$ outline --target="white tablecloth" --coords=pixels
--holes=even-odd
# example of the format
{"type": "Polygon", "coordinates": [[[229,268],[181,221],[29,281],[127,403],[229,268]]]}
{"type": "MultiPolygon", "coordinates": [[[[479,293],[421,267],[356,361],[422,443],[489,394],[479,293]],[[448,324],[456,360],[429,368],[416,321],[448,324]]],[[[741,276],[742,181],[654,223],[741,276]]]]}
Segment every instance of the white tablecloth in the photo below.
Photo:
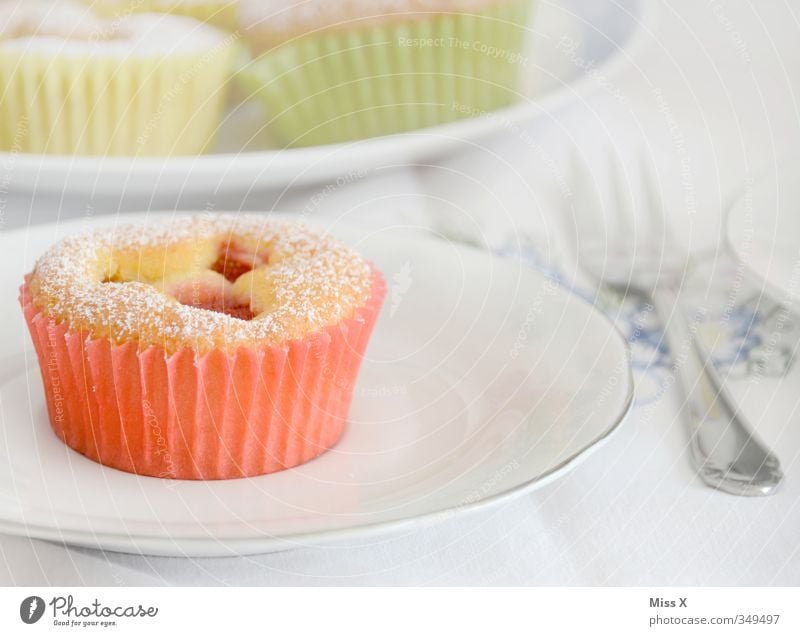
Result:
{"type": "MultiPolygon", "coordinates": [[[[785,379],[768,378],[755,387],[740,377],[743,408],[780,457],[787,476],[782,491],[770,498],[738,498],[708,489],[694,475],[687,460],[685,430],[679,416],[680,395],[675,388],[657,391],[665,363],[643,349],[638,359],[639,404],[617,437],[568,476],[538,491],[494,509],[402,535],[337,546],[231,559],[152,558],[76,549],[20,537],[0,536],[0,584],[185,585],[501,584],[800,585],[800,415],[785,379]]],[[[678,0],[662,5],[644,48],[616,75],[598,78],[597,93],[530,129],[520,129],[465,147],[436,167],[414,166],[369,176],[325,196],[325,212],[357,223],[423,223],[452,237],[481,242],[504,253],[518,237],[534,265],[573,274],[571,253],[562,236],[564,203],[571,195],[571,156],[580,155],[602,185],[608,158],[615,153],[630,170],[629,181],[635,192],[641,156],[653,155],[675,231],[694,249],[719,248],[724,204],[747,177],[771,170],[800,145],[800,12],[787,1],[762,0],[758,2],[678,0]],[[379,213],[368,207],[380,199],[379,213]]],[[[12,216],[13,204],[6,206],[5,227],[45,221],[69,215],[68,202],[50,202],[12,216]]],[[[249,207],[270,206],[280,197],[281,208],[302,210],[322,188],[284,194],[262,193],[248,201],[249,207]]],[[[233,200],[221,207],[239,208],[242,202],[233,200]]]]}

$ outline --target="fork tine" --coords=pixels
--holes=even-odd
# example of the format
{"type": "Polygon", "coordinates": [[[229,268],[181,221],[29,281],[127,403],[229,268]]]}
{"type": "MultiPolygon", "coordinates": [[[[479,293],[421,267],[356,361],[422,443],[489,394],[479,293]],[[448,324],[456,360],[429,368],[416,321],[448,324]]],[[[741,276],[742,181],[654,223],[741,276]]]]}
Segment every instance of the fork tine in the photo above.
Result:
{"type": "Polygon", "coordinates": [[[631,189],[627,186],[626,171],[621,159],[615,151],[611,150],[608,159],[608,177],[611,188],[611,216],[610,221],[619,236],[628,236],[635,228],[634,207],[632,202],[631,189]]]}
{"type": "Polygon", "coordinates": [[[609,179],[611,191],[610,216],[610,227],[616,240],[611,241],[612,235],[610,231],[607,240],[617,248],[615,252],[611,254],[611,258],[627,260],[630,264],[627,283],[630,284],[630,276],[635,271],[637,263],[641,258],[641,252],[638,248],[640,241],[636,231],[641,229],[636,217],[636,208],[625,165],[617,153],[613,149],[609,155],[608,163],[609,179]]]}
{"type": "MultiPolygon", "coordinates": [[[[658,252],[658,264],[664,263],[665,254],[669,249],[669,238],[667,234],[667,227],[665,211],[661,197],[658,177],[654,172],[648,153],[645,153],[640,165],[641,179],[641,186],[643,190],[643,203],[645,207],[645,218],[648,222],[647,231],[653,246],[658,252]]],[[[659,265],[657,277],[662,273],[659,265]]]]}
{"type": "Polygon", "coordinates": [[[578,252],[582,252],[581,235],[585,241],[587,234],[593,237],[597,224],[597,220],[592,212],[596,207],[595,203],[596,199],[594,189],[594,178],[585,162],[577,149],[571,152],[569,169],[576,186],[573,190],[572,223],[570,228],[575,240],[575,245],[578,252]]]}
{"type": "Polygon", "coordinates": [[[563,215],[563,222],[568,236],[573,244],[572,246],[577,254],[578,248],[578,210],[582,204],[583,198],[584,180],[583,180],[581,160],[577,149],[573,148],[569,152],[567,160],[567,174],[571,181],[572,185],[571,190],[572,196],[568,206],[570,211],[570,215],[563,215]]]}
{"type": "Polygon", "coordinates": [[[580,159],[578,168],[583,186],[581,192],[582,200],[578,202],[578,214],[582,228],[589,230],[588,235],[603,245],[607,245],[607,224],[605,220],[605,211],[604,198],[596,175],[585,160],[580,159]]]}
{"type": "Polygon", "coordinates": [[[567,231],[566,235],[571,242],[571,254],[574,258],[574,279],[587,285],[587,288],[594,288],[604,272],[607,243],[603,240],[605,232],[599,203],[600,198],[595,176],[589,168],[589,164],[577,148],[573,148],[568,155],[568,167],[572,185],[571,189],[572,195],[569,202],[570,212],[563,215],[562,222],[567,231]]]}
{"type": "Polygon", "coordinates": [[[674,234],[666,214],[659,177],[651,157],[648,155],[642,163],[642,178],[646,205],[650,217],[658,224],[656,228],[663,238],[663,249],[680,246],[679,242],[674,234]]]}

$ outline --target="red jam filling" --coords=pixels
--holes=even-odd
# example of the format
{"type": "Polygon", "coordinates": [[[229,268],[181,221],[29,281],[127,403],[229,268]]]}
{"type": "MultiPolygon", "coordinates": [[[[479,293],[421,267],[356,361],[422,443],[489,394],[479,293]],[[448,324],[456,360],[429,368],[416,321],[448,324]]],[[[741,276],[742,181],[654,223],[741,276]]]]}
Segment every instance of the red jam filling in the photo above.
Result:
{"type": "MultiPolygon", "coordinates": [[[[220,297],[219,290],[215,289],[210,289],[205,286],[200,287],[196,284],[189,283],[174,291],[175,298],[183,304],[197,308],[220,313],[242,320],[252,320],[255,315],[250,308],[249,304],[243,304],[227,297],[220,297]]],[[[228,281],[233,283],[241,276],[256,268],[268,263],[268,255],[249,253],[238,248],[234,245],[230,244],[222,246],[215,262],[210,266],[211,270],[222,275],[228,281]]]]}
{"type": "Polygon", "coordinates": [[[217,259],[211,266],[211,270],[223,275],[229,282],[235,282],[239,277],[255,268],[267,264],[269,259],[267,255],[249,253],[236,247],[234,244],[229,244],[221,249],[217,259]]]}

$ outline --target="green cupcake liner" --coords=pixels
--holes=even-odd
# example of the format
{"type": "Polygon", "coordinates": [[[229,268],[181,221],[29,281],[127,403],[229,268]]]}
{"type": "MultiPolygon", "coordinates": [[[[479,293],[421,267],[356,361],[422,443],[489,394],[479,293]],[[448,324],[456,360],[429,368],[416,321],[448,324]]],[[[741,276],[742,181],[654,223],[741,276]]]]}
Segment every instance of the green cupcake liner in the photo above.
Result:
{"type": "Polygon", "coordinates": [[[272,132],[286,145],[303,146],[341,142],[423,128],[498,109],[514,102],[517,97],[518,78],[527,61],[522,54],[531,0],[521,0],[514,2],[500,2],[483,12],[471,14],[456,13],[377,26],[305,36],[267,52],[241,70],[238,77],[245,90],[264,103],[272,132]]]}
{"type": "Polygon", "coordinates": [[[160,57],[124,57],[58,54],[54,55],[15,50],[0,50],[0,76],[5,88],[0,100],[0,150],[69,155],[189,155],[203,152],[212,141],[220,121],[225,99],[225,87],[230,74],[233,52],[231,46],[223,46],[218,50],[160,57]]]}

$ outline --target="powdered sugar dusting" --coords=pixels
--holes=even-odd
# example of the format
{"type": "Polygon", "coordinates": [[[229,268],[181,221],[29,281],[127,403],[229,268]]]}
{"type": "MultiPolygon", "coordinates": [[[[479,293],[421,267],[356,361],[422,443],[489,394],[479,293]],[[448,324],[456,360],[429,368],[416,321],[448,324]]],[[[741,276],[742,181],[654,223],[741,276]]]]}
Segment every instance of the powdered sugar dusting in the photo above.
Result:
{"type": "Polygon", "coordinates": [[[40,51],[54,53],[99,53],[118,56],[164,54],[176,52],[195,52],[213,48],[226,38],[223,33],[194,19],[160,13],[128,13],[112,18],[105,18],[95,14],[84,4],[67,0],[56,2],[40,0],[20,0],[11,2],[0,2],[0,40],[4,48],[40,51]]]}
{"type": "Polygon", "coordinates": [[[369,299],[373,272],[368,263],[348,247],[329,236],[301,224],[253,215],[230,216],[216,215],[152,221],[147,226],[128,226],[67,239],[50,248],[38,261],[28,282],[33,304],[58,321],[67,323],[71,330],[82,330],[94,337],[108,337],[116,343],[137,342],[141,348],[160,345],[170,353],[186,347],[205,352],[215,347],[230,350],[244,346],[273,345],[308,335],[349,317],[369,299]],[[207,272],[215,252],[235,242],[270,252],[269,263],[241,277],[236,283],[237,293],[250,294],[255,317],[249,321],[182,304],[163,290],[162,282],[178,274],[187,278],[207,272]],[[138,272],[147,282],[117,278],[119,270],[132,264],[140,263],[138,272]],[[144,274],[155,263],[163,272],[144,274]]]}
{"type": "Polygon", "coordinates": [[[334,26],[344,26],[353,21],[372,24],[411,17],[416,13],[420,14],[439,13],[452,13],[476,11],[501,4],[510,0],[338,0],[241,0],[239,12],[242,31],[274,38],[281,36],[289,36],[334,26]]]}

